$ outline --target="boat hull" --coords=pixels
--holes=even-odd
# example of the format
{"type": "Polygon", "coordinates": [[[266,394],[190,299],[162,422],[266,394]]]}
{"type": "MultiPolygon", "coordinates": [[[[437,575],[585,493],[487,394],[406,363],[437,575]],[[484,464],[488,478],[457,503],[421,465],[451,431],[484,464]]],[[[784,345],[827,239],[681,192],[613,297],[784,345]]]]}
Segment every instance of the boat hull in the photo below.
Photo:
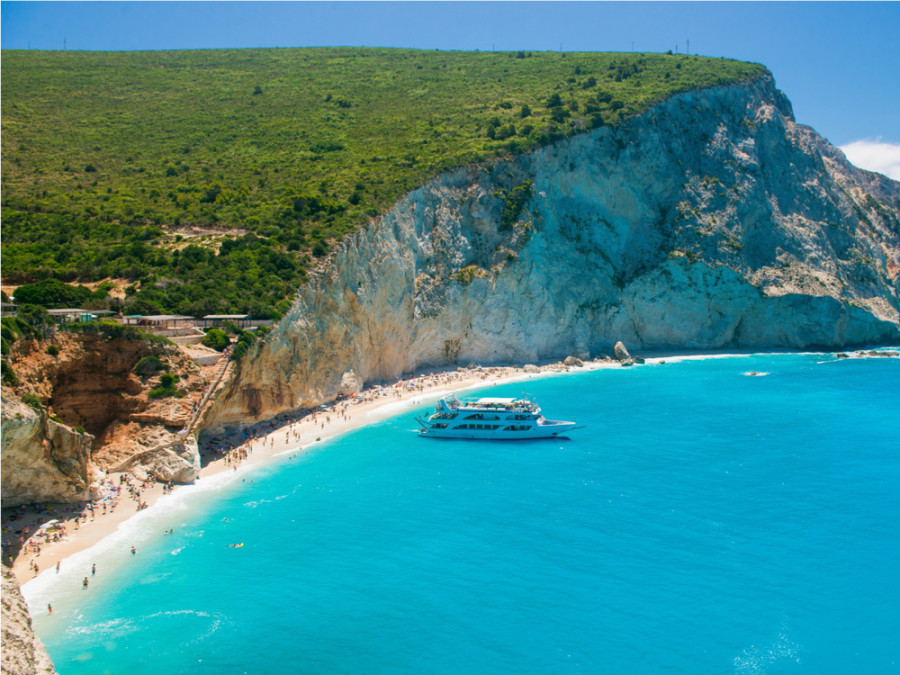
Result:
{"type": "Polygon", "coordinates": [[[565,437],[568,432],[576,428],[576,423],[561,422],[557,424],[536,426],[530,429],[521,431],[493,430],[434,429],[422,429],[418,432],[421,437],[451,439],[511,441],[560,438],[565,437]]]}

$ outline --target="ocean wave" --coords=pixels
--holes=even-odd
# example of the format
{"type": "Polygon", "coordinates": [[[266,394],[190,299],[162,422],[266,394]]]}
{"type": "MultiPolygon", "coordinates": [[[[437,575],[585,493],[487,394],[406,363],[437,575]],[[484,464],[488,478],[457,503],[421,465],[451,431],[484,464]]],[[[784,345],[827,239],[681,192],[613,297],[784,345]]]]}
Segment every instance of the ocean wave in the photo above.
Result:
{"type": "Polygon", "coordinates": [[[82,637],[89,636],[92,638],[118,638],[137,631],[138,629],[134,619],[117,618],[93,624],[77,625],[71,625],[64,631],[68,635],[82,637]]]}
{"type": "Polygon", "coordinates": [[[769,672],[769,669],[777,663],[785,661],[801,664],[800,658],[801,646],[789,638],[784,632],[780,632],[776,638],[766,648],[753,645],[744,649],[741,654],[734,659],[735,673],[739,675],[761,675],[769,672]]]}

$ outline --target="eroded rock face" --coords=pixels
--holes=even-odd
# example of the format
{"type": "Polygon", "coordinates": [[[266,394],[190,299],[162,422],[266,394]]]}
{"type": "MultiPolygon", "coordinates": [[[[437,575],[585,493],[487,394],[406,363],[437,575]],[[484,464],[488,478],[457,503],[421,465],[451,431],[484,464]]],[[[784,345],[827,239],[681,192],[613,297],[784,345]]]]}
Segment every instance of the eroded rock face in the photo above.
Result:
{"type": "Polygon", "coordinates": [[[340,391],[343,374],[351,370],[364,382],[391,378],[424,366],[463,363],[525,362],[610,351],[619,339],[635,349],[700,348],[837,348],[851,344],[896,342],[900,337],[900,183],[856,168],[815,132],[794,122],[789,103],[768,76],[744,85],[691,92],[676,96],[616,129],[602,128],[508,162],[454,171],[406,196],[382,217],[341,244],[323,268],[299,292],[293,308],[254,351],[247,355],[206,421],[210,424],[240,423],[331,399],[340,391]]]}
{"type": "MultiPolygon", "coordinates": [[[[16,341],[11,354],[20,383],[15,390],[3,389],[2,477],[2,505],[36,502],[75,502],[91,499],[95,470],[115,468],[130,458],[141,456],[148,460],[147,474],[179,483],[190,483],[199,473],[199,455],[193,445],[194,456],[169,448],[190,418],[193,406],[206,382],[195,363],[174,348],[164,348],[139,339],[107,338],[101,335],[57,333],[52,340],[61,349],[54,357],[46,352],[46,341],[16,341]],[[180,398],[149,399],[148,391],[158,384],[158,376],[135,374],[135,366],[142,358],[152,354],[162,358],[165,369],[180,375],[178,386],[187,394],[180,398]],[[40,412],[22,403],[18,396],[32,395],[44,405],[40,412]],[[54,421],[52,417],[64,420],[65,424],[54,421]],[[74,431],[81,426],[87,433],[74,431]]],[[[140,469],[139,463],[130,462],[131,468],[140,469]]]]}
{"type": "Polygon", "coordinates": [[[183,441],[175,444],[167,443],[148,449],[133,456],[115,467],[116,471],[132,471],[139,475],[145,475],[159,482],[183,484],[190,483],[198,477],[201,469],[199,451],[196,440],[193,436],[186,436],[183,441]]]}
{"type": "Polygon", "coordinates": [[[4,392],[2,410],[2,494],[2,507],[35,502],[78,502],[93,498],[94,469],[91,459],[92,436],[77,432],[66,426],[49,419],[46,413],[37,411],[22,402],[10,392],[4,392]]]}
{"type": "Polygon", "coordinates": [[[2,672],[6,675],[55,675],[56,671],[42,643],[33,632],[31,618],[26,604],[14,577],[10,569],[3,564],[2,569],[2,651],[2,672]]]}

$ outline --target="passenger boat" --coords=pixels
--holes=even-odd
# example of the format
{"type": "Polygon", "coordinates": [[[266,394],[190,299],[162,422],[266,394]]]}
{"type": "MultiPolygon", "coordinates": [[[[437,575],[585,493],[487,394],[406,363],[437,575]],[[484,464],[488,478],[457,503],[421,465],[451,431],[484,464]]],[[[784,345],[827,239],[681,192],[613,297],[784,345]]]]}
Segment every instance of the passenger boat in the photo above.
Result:
{"type": "Polygon", "coordinates": [[[433,412],[416,418],[422,428],[419,432],[421,437],[496,440],[517,440],[559,437],[576,428],[576,422],[549,420],[544,418],[538,405],[532,398],[525,396],[521,398],[472,398],[459,400],[454,394],[439,400],[433,412]]]}

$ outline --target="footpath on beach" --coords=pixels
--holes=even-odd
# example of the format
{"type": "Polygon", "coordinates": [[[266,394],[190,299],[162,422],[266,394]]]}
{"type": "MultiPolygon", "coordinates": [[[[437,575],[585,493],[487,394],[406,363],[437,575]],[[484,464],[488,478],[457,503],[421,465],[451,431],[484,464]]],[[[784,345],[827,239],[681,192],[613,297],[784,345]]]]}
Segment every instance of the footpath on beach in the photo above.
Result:
{"type": "MultiPolygon", "coordinates": [[[[261,463],[280,453],[291,450],[307,451],[317,443],[396,413],[398,405],[414,405],[453,391],[566,372],[569,368],[558,363],[545,367],[536,373],[513,367],[475,367],[423,374],[388,385],[368,387],[356,396],[323,406],[314,411],[285,416],[227,433],[204,435],[200,450],[205,462],[199,480],[225,471],[236,470],[240,465],[261,463]]],[[[19,548],[11,569],[19,583],[24,584],[45,570],[56,569],[70,556],[94,546],[136,513],[152,506],[162,497],[179,487],[139,479],[132,474],[107,472],[102,483],[99,498],[85,505],[38,505],[11,509],[5,514],[4,549],[19,548]]],[[[598,367],[618,366],[616,362],[603,361],[588,363],[573,370],[582,371],[598,367]]]]}

